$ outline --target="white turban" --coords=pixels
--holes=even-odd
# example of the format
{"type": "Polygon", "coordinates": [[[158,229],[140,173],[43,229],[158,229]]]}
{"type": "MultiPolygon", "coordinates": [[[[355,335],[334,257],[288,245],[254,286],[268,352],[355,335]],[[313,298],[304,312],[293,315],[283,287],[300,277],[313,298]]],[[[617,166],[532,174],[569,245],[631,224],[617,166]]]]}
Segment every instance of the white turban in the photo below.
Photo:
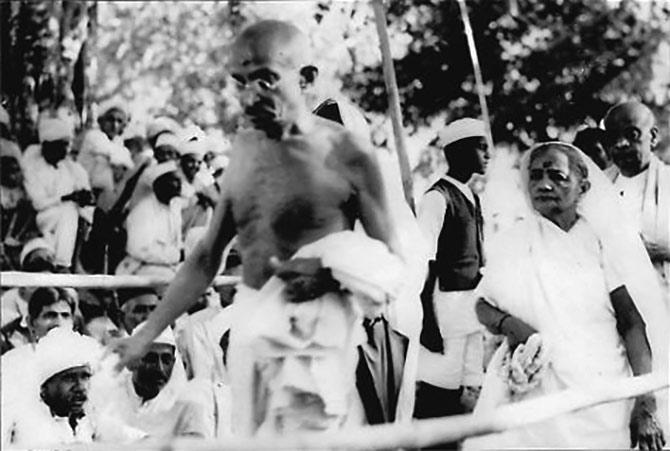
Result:
{"type": "Polygon", "coordinates": [[[438,134],[440,145],[443,147],[459,140],[472,137],[485,137],[485,125],[483,121],[471,118],[464,118],[452,122],[443,128],[438,134]]]}
{"type": "Polygon", "coordinates": [[[175,161],[172,160],[165,162],[151,166],[145,171],[147,183],[151,186],[155,181],[159,177],[169,172],[173,172],[178,170],[177,166],[175,161]]]}
{"type": "Polygon", "coordinates": [[[195,155],[198,160],[202,159],[206,152],[206,144],[204,140],[196,137],[181,139],[177,148],[180,156],[191,155],[195,155]]]}
{"type": "Polygon", "coordinates": [[[44,249],[48,251],[53,255],[55,251],[54,247],[47,241],[43,238],[37,237],[25,243],[20,254],[19,262],[23,267],[24,261],[29,254],[34,251],[40,249],[44,249]]]}
{"type": "Polygon", "coordinates": [[[38,387],[42,385],[47,379],[58,373],[71,368],[86,365],[92,366],[102,357],[102,349],[96,340],[62,327],[56,327],[49,331],[37,344],[35,350],[35,357],[38,387]]]}
{"type": "MultiPolygon", "coordinates": [[[[176,347],[176,342],[174,334],[169,326],[162,331],[160,335],[153,340],[153,343],[166,344],[171,345],[176,347]]],[[[146,325],[146,320],[135,327],[132,332],[133,337],[146,325]]]]}
{"type": "Polygon", "coordinates": [[[133,169],[134,165],[130,151],[125,147],[121,145],[116,143],[112,143],[110,154],[110,163],[115,166],[123,166],[129,169],[133,169]]]}
{"type": "Polygon", "coordinates": [[[154,137],[163,132],[167,132],[176,133],[179,131],[180,127],[178,123],[172,119],[167,117],[158,117],[149,123],[147,127],[147,138],[150,139],[154,137]]]}
{"type": "Polygon", "coordinates": [[[10,124],[10,119],[9,115],[7,111],[4,107],[0,106],[0,123],[9,126],[10,124]]]}
{"type": "Polygon", "coordinates": [[[23,155],[20,149],[16,143],[6,140],[2,140],[4,141],[0,141],[0,157],[10,157],[15,159],[20,163],[23,155]]]}
{"type": "Polygon", "coordinates": [[[166,146],[170,146],[178,149],[180,143],[180,139],[175,134],[170,132],[166,132],[161,134],[158,138],[156,142],[155,147],[166,146]]]}
{"type": "Polygon", "coordinates": [[[74,125],[68,118],[54,117],[43,117],[39,119],[38,128],[39,142],[63,140],[71,140],[74,135],[74,125]]]}

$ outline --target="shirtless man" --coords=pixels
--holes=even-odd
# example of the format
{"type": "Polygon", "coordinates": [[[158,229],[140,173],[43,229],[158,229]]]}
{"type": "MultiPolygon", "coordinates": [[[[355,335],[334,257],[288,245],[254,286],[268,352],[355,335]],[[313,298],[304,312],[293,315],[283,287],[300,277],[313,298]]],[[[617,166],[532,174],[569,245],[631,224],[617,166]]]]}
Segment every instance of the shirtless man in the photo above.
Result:
{"type": "Polygon", "coordinates": [[[206,235],[183,265],[168,289],[164,300],[152,314],[141,333],[113,344],[113,350],[121,356],[120,365],[126,365],[141,357],[155,337],[198,298],[216,275],[225,246],[236,233],[243,264],[243,283],[253,289],[260,289],[270,277],[276,274],[287,281],[287,294],[294,301],[312,300],[324,292],[315,282],[322,273],[319,261],[314,259],[289,259],[301,247],[333,233],[351,229],[358,218],[369,236],[387,244],[398,255],[397,233],[390,217],[380,170],[370,151],[340,125],[311,114],[305,95],[316,79],[318,70],[310,64],[308,40],[297,28],[287,23],[272,20],[259,22],[243,31],[233,45],[230,70],[239,87],[239,95],[245,118],[253,128],[242,130],[236,138],[221,197],[206,235]]]}

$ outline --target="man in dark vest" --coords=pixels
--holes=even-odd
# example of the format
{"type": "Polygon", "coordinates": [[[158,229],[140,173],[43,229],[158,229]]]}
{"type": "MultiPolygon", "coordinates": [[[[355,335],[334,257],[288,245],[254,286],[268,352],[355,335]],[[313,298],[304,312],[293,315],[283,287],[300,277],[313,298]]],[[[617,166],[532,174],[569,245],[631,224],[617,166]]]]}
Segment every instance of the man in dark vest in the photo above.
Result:
{"type": "Polygon", "coordinates": [[[483,264],[482,245],[482,219],[479,198],[471,187],[483,177],[489,158],[483,121],[467,118],[452,122],[438,134],[449,166],[448,172],[429,189],[422,200],[418,214],[419,225],[432,247],[429,276],[422,297],[424,315],[415,416],[420,419],[464,413],[467,409],[462,400],[481,386],[483,375],[483,340],[482,329],[476,317],[474,291],[481,277],[480,270],[483,264]]]}

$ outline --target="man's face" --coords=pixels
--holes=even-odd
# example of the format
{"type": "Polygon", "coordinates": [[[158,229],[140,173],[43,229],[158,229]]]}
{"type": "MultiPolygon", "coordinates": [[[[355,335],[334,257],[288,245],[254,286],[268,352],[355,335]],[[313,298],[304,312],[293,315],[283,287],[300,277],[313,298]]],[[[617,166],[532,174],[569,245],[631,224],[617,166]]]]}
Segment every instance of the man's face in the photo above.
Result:
{"type": "Polygon", "coordinates": [[[551,220],[556,218],[568,212],[576,212],[578,202],[585,190],[580,176],[572,170],[568,156],[564,153],[555,149],[548,149],[535,157],[530,163],[529,172],[528,188],[533,207],[543,216],[551,220]]]}
{"type": "Polygon", "coordinates": [[[126,330],[130,333],[134,330],[137,325],[147,320],[151,312],[155,309],[159,301],[157,294],[147,293],[136,297],[129,300],[123,304],[122,308],[124,315],[124,323],[126,330]]]}
{"type": "Polygon", "coordinates": [[[166,162],[172,160],[176,160],[180,157],[177,151],[174,147],[167,145],[161,145],[154,150],[154,157],[158,163],[166,162]]]}
{"type": "Polygon", "coordinates": [[[101,130],[107,135],[110,140],[122,134],[125,127],[127,118],[124,112],[117,109],[112,109],[99,119],[99,123],[101,130]]]}
{"type": "Polygon", "coordinates": [[[611,112],[606,119],[606,134],[612,160],[625,176],[634,176],[646,169],[650,160],[653,146],[656,144],[657,132],[653,124],[653,118],[650,112],[641,106],[634,106],[624,105],[611,112]]]}
{"type": "Polygon", "coordinates": [[[175,172],[169,172],[162,175],[155,180],[153,184],[153,189],[156,196],[161,203],[169,204],[172,199],[179,196],[181,193],[181,180],[175,172]]]}
{"type": "Polygon", "coordinates": [[[111,165],[112,173],[112,175],[114,183],[120,183],[123,179],[128,170],[126,166],[122,165],[111,165]]]}
{"type": "Polygon", "coordinates": [[[70,330],[74,329],[74,321],[72,311],[69,304],[62,300],[44,307],[36,318],[31,318],[31,325],[34,333],[37,339],[44,337],[48,331],[56,327],[64,327],[70,330]]]}
{"type": "Polygon", "coordinates": [[[10,188],[15,188],[21,185],[22,177],[21,169],[18,161],[14,157],[7,156],[0,158],[0,183],[3,187],[10,188]]]}
{"type": "Polygon", "coordinates": [[[157,395],[167,383],[171,376],[175,362],[175,347],[171,345],[163,343],[152,343],[148,351],[140,361],[136,368],[132,371],[133,375],[132,378],[139,395],[146,399],[151,399],[157,395]]]}
{"type": "MultiPolygon", "coordinates": [[[[301,67],[302,53],[307,51],[305,40],[297,35],[287,40],[283,38],[272,39],[271,34],[246,39],[236,42],[232,49],[231,74],[238,89],[237,94],[244,113],[244,118],[257,129],[262,130],[272,139],[280,139],[284,125],[293,123],[306,108],[306,100],[303,96],[303,90],[313,82],[313,77],[305,75],[309,67],[301,67]]],[[[316,76],[315,70],[311,75],[316,76]]]]}
{"type": "Polygon", "coordinates": [[[69,149],[69,141],[61,140],[56,141],[48,141],[42,143],[42,154],[47,163],[56,166],[59,162],[65,158],[68,153],[69,149]]]}
{"type": "Polygon", "coordinates": [[[50,408],[53,414],[62,417],[80,417],[84,415],[84,405],[88,399],[89,382],[91,375],[91,370],[87,365],[70,368],[60,372],[52,376],[43,383],[41,389],[41,395],[42,399],[50,408]]]}
{"type": "Polygon", "coordinates": [[[183,172],[186,178],[190,182],[192,182],[201,165],[201,161],[193,154],[185,154],[180,159],[180,165],[183,172]]]}
{"type": "Polygon", "coordinates": [[[490,157],[487,144],[484,137],[470,137],[459,140],[453,143],[448,151],[448,161],[450,168],[456,169],[459,172],[470,174],[484,174],[487,168],[490,157]]]}

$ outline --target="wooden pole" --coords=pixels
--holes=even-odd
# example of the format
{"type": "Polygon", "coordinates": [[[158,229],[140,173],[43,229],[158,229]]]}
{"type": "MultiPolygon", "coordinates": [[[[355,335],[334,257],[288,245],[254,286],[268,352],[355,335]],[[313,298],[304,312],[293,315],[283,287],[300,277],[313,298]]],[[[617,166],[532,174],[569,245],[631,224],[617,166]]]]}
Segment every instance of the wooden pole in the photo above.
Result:
{"type": "Polygon", "coordinates": [[[486,132],[486,140],[489,152],[493,153],[494,147],[490,123],[490,117],[485,96],[483,79],[477,53],[474,36],[469,17],[465,0],[458,0],[462,19],[468,44],[469,51],[473,66],[479,101],[486,132]]]}
{"type": "Polygon", "coordinates": [[[390,44],[386,20],[386,11],[382,0],[372,0],[372,4],[374,12],[376,28],[378,34],[382,58],[383,71],[389,106],[389,112],[393,126],[394,140],[399,162],[404,194],[410,207],[414,212],[413,186],[403,127],[399,93],[390,48],[390,44]]]}

